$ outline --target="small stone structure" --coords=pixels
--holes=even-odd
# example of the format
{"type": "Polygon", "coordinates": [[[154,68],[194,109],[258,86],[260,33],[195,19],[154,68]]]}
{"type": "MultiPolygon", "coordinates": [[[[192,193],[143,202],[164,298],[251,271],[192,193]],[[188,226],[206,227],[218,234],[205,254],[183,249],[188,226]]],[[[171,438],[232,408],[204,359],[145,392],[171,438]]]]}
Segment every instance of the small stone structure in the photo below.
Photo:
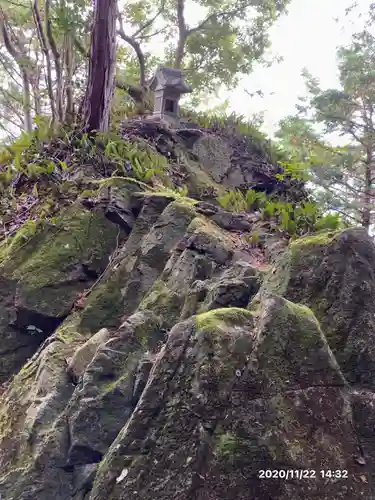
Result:
{"type": "Polygon", "coordinates": [[[182,94],[189,93],[193,90],[184,81],[184,75],[182,71],[178,69],[171,68],[164,66],[159,66],[155,74],[148,84],[150,90],[154,92],[155,99],[154,106],[154,111],[152,117],[158,119],[165,121],[173,126],[179,126],[179,101],[182,94]]]}

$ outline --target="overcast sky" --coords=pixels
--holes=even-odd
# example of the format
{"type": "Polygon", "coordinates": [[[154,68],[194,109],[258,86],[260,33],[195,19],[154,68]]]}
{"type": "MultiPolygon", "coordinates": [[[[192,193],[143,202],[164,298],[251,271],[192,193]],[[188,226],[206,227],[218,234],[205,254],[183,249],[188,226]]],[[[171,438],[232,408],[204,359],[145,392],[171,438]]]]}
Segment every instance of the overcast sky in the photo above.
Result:
{"type": "MultiPolygon", "coordinates": [[[[312,74],[320,79],[323,87],[333,87],[338,86],[336,56],[336,47],[350,42],[351,34],[363,27],[363,22],[357,15],[352,15],[346,19],[344,15],[346,7],[352,4],[354,0],[292,0],[289,9],[289,14],[284,17],[271,29],[272,51],[284,57],[284,61],[269,68],[258,68],[248,77],[244,78],[241,86],[236,90],[228,93],[231,106],[236,112],[247,115],[264,110],[265,114],[264,130],[270,135],[276,130],[278,121],[287,115],[294,113],[294,107],[298,97],[305,93],[305,87],[300,74],[302,69],[305,65],[312,74]],[[264,99],[256,98],[251,99],[242,89],[253,91],[261,88],[265,95],[264,99]],[[340,16],[341,23],[335,23],[334,18],[340,16]]],[[[370,0],[358,0],[360,11],[366,12],[371,4],[370,0]]]]}

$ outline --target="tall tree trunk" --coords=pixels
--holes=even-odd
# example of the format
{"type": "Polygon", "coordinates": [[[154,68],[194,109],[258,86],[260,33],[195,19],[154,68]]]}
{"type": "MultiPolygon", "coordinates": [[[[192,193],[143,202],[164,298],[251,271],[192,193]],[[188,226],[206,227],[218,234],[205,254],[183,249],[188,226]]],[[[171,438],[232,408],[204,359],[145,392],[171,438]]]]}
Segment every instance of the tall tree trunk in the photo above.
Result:
{"type": "Polygon", "coordinates": [[[43,26],[40,14],[39,5],[39,0],[35,0],[32,6],[33,15],[42,52],[44,54],[46,65],[46,76],[47,90],[49,98],[51,110],[52,118],[52,124],[55,124],[58,120],[58,116],[57,111],[56,102],[53,90],[52,68],[49,50],[46,37],[43,26]]]}
{"type": "Polygon", "coordinates": [[[181,68],[182,63],[184,56],[185,49],[186,39],[183,35],[180,35],[180,37],[177,48],[175,54],[174,68],[179,69],[181,68]]]}
{"type": "Polygon", "coordinates": [[[53,33],[50,12],[50,0],[45,0],[45,8],[44,12],[45,16],[45,23],[46,37],[48,44],[53,56],[56,76],[56,95],[55,99],[56,105],[56,109],[58,120],[62,123],[64,118],[63,113],[63,72],[62,70],[60,53],[58,51],[57,47],[53,33]]]}
{"type": "Polygon", "coordinates": [[[74,105],[73,86],[72,82],[73,78],[74,66],[73,38],[73,37],[70,33],[65,38],[65,51],[64,58],[66,81],[65,87],[66,97],[66,106],[64,112],[65,120],[68,124],[72,124],[74,120],[74,105]]]}
{"type": "Polygon", "coordinates": [[[88,81],[85,98],[84,107],[84,124],[89,131],[97,131],[104,132],[108,131],[111,106],[113,97],[116,56],[116,24],[117,4],[116,0],[95,0],[94,21],[91,43],[91,48],[88,81]]]}
{"type": "Polygon", "coordinates": [[[22,73],[23,87],[23,100],[24,122],[24,130],[30,133],[32,130],[32,126],[31,103],[31,95],[30,84],[27,72],[21,68],[22,73]]]}
{"type": "Polygon", "coordinates": [[[175,53],[174,68],[179,69],[181,68],[182,63],[184,56],[185,48],[188,32],[185,21],[184,13],[185,5],[185,0],[177,0],[176,6],[177,10],[178,27],[179,35],[177,47],[175,53]]]}
{"type": "Polygon", "coordinates": [[[372,152],[368,149],[365,165],[365,182],[364,197],[362,215],[362,225],[367,229],[369,229],[371,222],[371,211],[373,199],[372,194],[372,152]]]}

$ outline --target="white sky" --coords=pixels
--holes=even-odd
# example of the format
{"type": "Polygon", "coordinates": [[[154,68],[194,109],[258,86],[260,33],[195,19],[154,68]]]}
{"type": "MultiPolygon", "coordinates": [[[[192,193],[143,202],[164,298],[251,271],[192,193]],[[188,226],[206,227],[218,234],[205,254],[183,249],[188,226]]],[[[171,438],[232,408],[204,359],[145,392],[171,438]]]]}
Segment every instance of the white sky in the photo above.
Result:
{"type": "MultiPolygon", "coordinates": [[[[335,87],[339,85],[337,76],[336,53],[336,47],[350,42],[351,34],[361,29],[363,22],[358,16],[354,15],[345,18],[345,9],[352,4],[354,0],[292,0],[288,10],[289,14],[280,19],[278,23],[271,28],[272,53],[283,56],[284,61],[269,68],[258,67],[252,74],[244,78],[239,88],[222,97],[230,97],[231,108],[239,114],[249,115],[264,110],[264,131],[271,135],[277,128],[277,123],[288,114],[294,114],[297,98],[305,94],[305,87],[300,73],[304,66],[315,76],[319,78],[323,88],[335,87]],[[261,89],[266,96],[262,98],[256,97],[251,99],[242,89],[245,88],[250,92],[261,89]],[[340,24],[334,21],[335,17],[340,17],[340,24]]],[[[358,8],[363,12],[367,11],[371,2],[367,0],[358,0],[358,8]]]]}

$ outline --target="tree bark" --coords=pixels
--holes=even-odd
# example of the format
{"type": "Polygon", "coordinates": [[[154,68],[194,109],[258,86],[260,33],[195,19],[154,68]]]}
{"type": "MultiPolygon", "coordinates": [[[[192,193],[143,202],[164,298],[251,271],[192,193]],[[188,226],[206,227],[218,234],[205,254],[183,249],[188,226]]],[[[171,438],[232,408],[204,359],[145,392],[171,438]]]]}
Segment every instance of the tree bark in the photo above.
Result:
{"type": "Polygon", "coordinates": [[[57,83],[56,86],[56,99],[55,97],[57,116],[61,124],[64,118],[63,113],[63,74],[61,64],[61,60],[53,34],[52,29],[52,25],[50,17],[50,0],[45,0],[45,22],[46,36],[49,47],[51,50],[54,59],[54,63],[57,83]]]}
{"type": "Polygon", "coordinates": [[[372,201],[373,203],[372,196],[372,152],[369,148],[366,153],[365,172],[365,182],[364,197],[363,201],[364,207],[362,213],[362,225],[368,230],[371,224],[371,215],[372,201]]]}
{"type": "Polygon", "coordinates": [[[31,105],[31,95],[29,78],[27,72],[23,70],[22,69],[23,91],[23,99],[24,121],[24,127],[29,134],[32,130],[32,126],[31,105]]]}
{"type": "Polygon", "coordinates": [[[108,131],[111,106],[113,97],[116,55],[116,28],[117,6],[116,0],[96,0],[95,5],[93,30],[92,34],[88,81],[85,98],[84,107],[84,123],[86,128],[90,131],[97,131],[104,132],[108,131]]]}
{"type": "Polygon", "coordinates": [[[174,68],[179,69],[181,68],[182,62],[184,57],[185,47],[186,42],[188,35],[188,30],[186,26],[184,14],[185,0],[177,0],[177,16],[179,36],[178,42],[175,54],[174,68]]]}
{"type": "Polygon", "coordinates": [[[73,42],[73,38],[71,34],[67,34],[65,37],[65,50],[64,59],[66,80],[65,84],[66,102],[66,106],[64,112],[64,118],[68,125],[73,124],[74,118],[74,101],[72,79],[73,81],[74,61],[73,42]]]}
{"type": "Polygon", "coordinates": [[[58,118],[56,110],[55,99],[53,91],[52,72],[52,68],[48,46],[46,37],[44,32],[39,9],[39,1],[35,0],[32,6],[34,21],[36,27],[40,45],[45,58],[46,64],[46,73],[47,89],[51,108],[52,120],[52,124],[57,122],[58,118]]]}

